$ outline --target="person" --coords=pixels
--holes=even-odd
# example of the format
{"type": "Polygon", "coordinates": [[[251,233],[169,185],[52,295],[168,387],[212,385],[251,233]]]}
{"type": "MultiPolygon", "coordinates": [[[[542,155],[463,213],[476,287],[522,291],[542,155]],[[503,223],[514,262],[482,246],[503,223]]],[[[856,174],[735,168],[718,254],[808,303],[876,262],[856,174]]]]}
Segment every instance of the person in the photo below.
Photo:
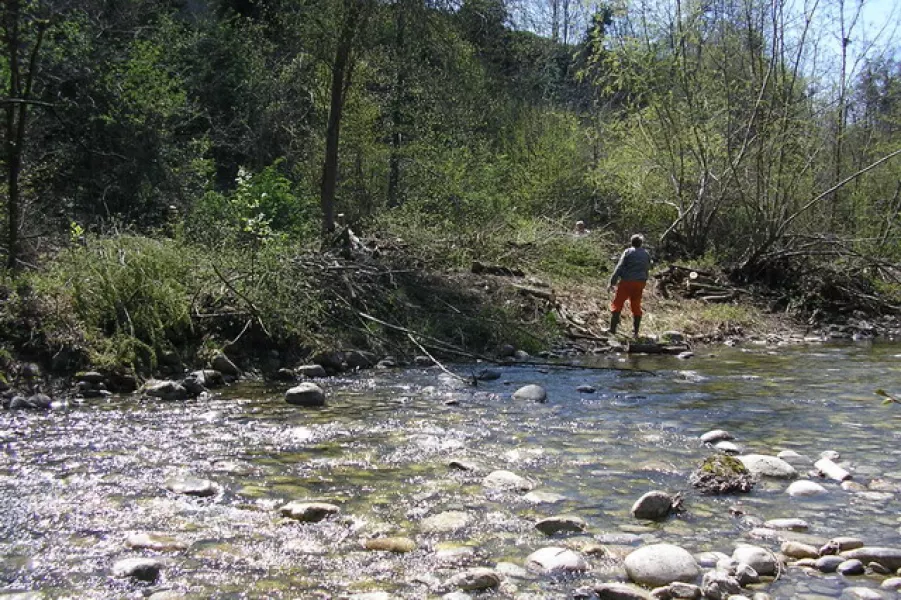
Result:
{"type": "Polygon", "coordinates": [[[630,307],[633,317],[633,328],[634,338],[638,336],[643,313],[641,305],[643,291],[648,278],[651,261],[650,255],[643,246],[643,236],[635,233],[631,238],[631,246],[624,251],[611,276],[609,284],[610,290],[616,285],[616,292],[611,307],[610,333],[616,333],[621,317],[621,312],[627,299],[630,303],[630,307]]]}
{"type": "Polygon", "coordinates": [[[589,234],[590,232],[586,227],[584,221],[580,220],[575,222],[574,233],[577,236],[583,236],[589,234]]]}

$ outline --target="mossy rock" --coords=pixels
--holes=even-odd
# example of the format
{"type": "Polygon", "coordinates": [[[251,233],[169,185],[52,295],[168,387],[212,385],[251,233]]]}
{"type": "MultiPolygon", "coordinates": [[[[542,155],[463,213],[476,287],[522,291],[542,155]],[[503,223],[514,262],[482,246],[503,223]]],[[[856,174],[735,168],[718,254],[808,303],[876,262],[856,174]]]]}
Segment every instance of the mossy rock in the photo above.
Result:
{"type": "Polygon", "coordinates": [[[715,494],[744,493],[750,492],[755,482],[753,475],[739,460],[727,455],[715,455],[707,458],[702,463],[691,475],[689,480],[691,485],[704,493],[715,494]]]}

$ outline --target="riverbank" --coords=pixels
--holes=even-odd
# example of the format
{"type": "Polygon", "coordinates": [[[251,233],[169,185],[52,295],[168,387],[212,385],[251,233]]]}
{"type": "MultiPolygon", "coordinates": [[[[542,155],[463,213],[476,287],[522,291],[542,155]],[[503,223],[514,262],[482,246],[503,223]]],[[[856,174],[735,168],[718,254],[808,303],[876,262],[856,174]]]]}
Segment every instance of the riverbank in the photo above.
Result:
{"type": "MultiPolygon", "coordinates": [[[[302,378],[306,366],[317,365],[330,375],[351,369],[442,361],[503,360],[536,356],[548,360],[576,355],[628,351],[622,342],[607,335],[609,293],[605,284],[620,249],[608,235],[575,236],[551,227],[482,235],[396,227],[365,236],[344,229],[325,249],[314,250],[287,241],[231,246],[200,245],[182,239],[120,235],[87,239],[46,259],[44,268],[0,280],[0,383],[5,399],[42,393],[65,396],[82,391],[132,392],[148,379],[183,380],[186,374],[212,368],[230,378],[244,377],[280,380],[302,378]],[[103,388],[92,389],[75,374],[88,372],[103,388]]],[[[702,272],[707,285],[729,290],[730,298],[697,298],[690,285],[672,279],[673,265],[657,264],[646,294],[643,343],[674,336],[689,348],[705,344],[764,340],[787,343],[809,340],[900,337],[901,323],[895,315],[880,319],[859,311],[829,322],[817,321],[799,305],[784,302],[784,292],[731,286],[725,274],[714,266],[679,263],[678,273],[702,272]]],[[[623,332],[632,330],[628,310],[624,313],[623,332]]]]}

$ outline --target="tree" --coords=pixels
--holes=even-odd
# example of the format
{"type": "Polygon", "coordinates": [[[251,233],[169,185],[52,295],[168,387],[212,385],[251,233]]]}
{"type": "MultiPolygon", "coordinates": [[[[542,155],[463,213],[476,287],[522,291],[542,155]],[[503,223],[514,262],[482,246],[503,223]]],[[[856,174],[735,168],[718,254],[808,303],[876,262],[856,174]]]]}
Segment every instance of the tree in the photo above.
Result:
{"type": "Polygon", "coordinates": [[[321,183],[321,204],[323,216],[322,226],[324,232],[332,232],[335,228],[335,201],[337,185],[340,132],[343,111],[348,91],[351,84],[355,59],[354,52],[359,33],[364,27],[369,14],[373,7],[372,0],[342,0],[343,13],[331,71],[330,100],[325,143],[325,156],[323,161],[321,183]]]}
{"type": "Polygon", "coordinates": [[[20,260],[21,196],[20,180],[27,139],[29,110],[34,104],[43,104],[31,96],[39,64],[42,41],[49,22],[45,19],[40,18],[19,0],[7,0],[0,9],[0,25],[3,29],[7,77],[4,103],[5,117],[3,133],[5,153],[4,160],[7,189],[6,207],[7,227],[7,267],[16,270],[20,260]]]}

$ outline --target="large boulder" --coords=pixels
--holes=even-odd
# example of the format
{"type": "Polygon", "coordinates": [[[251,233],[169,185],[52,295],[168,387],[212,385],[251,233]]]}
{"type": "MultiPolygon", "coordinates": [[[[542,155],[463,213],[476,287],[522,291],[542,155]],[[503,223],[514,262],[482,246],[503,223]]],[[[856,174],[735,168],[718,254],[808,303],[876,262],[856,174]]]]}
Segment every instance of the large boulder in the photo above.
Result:
{"type": "Polygon", "coordinates": [[[881,547],[869,547],[866,546],[850,550],[840,553],[846,559],[857,559],[866,564],[873,562],[878,563],[890,571],[894,572],[901,568],[901,548],[881,547]]]}
{"type": "Polygon", "coordinates": [[[690,484],[704,493],[713,494],[725,494],[737,492],[748,493],[753,488],[755,481],[754,477],[742,462],[733,457],[724,455],[714,455],[706,458],[702,463],[689,477],[690,484]]]}
{"type": "Polygon", "coordinates": [[[223,375],[236,378],[240,376],[241,372],[239,368],[223,353],[220,352],[215,354],[211,360],[210,364],[213,370],[219,371],[223,375]]]}
{"type": "Polygon", "coordinates": [[[639,548],[628,555],[625,559],[624,564],[627,574],[633,582],[643,585],[654,587],[665,586],[676,581],[688,583],[693,583],[700,577],[701,571],[691,553],[681,547],[670,544],[654,544],[639,548]]]}
{"type": "Polygon", "coordinates": [[[185,387],[177,382],[169,380],[149,380],[142,388],[142,393],[147,396],[158,398],[164,400],[183,400],[187,398],[189,394],[185,387]]]}
{"type": "Polygon", "coordinates": [[[512,396],[513,400],[541,403],[545,403],[547,400],[547,392],[542,386],[531,384],[517,389],[512,396]]]}
{"type": "Polygon", "coordinates": [[[634,503],[631,509],[632,516],[637,519],[650,520],[661,520],[666,518],[672,510],[674,502],[673,497],[666,493],[661,491],[652,491],[645,494],[634,503]]]}
{"type": "Polygon", "coordinates": [[[754,454],[735,457],[753,474],[760,477],[767,477],[789,479],[795,478],[798,474],[794,467],[787,462],[775,456],[754,454]]]}
{"type": "Polygon", "coordinates": [[[315,407],[324,406],[326,400],[324,391],[317,385],[313,383],[302,383],[286,391],[285,398],[286,402],[293,405],[309,407],[315,407]]]}

